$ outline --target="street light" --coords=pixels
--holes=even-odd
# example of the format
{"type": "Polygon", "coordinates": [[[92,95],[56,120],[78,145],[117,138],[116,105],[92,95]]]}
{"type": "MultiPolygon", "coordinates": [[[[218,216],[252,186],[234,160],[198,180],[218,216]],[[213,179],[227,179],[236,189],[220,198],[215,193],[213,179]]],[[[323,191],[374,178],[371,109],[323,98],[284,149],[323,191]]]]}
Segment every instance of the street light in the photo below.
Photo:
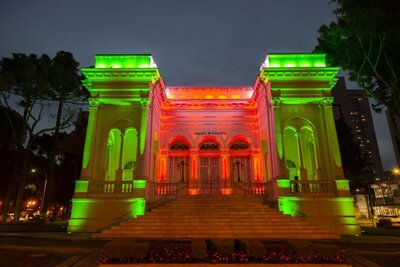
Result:
{"type": "Polygon", "coordinates": [[[235,168],[235,164],[237,169],[238,182],[240,182],[240,167],[239,169],[240,165],[242,168],[243,164],[239,161],[237,159],[237,161],[233,163],[232,167],[233,167],[234,170],[235,168]]]}
{"type": "MultiPolygon", "coordinates": [[[[40,206],[40,210],[42,213],[43,209],[44,201],[46,193],[47,185],[47,172],[43,171],[42,172],[44,175],[45,180],[43,189],[41,205],[40,206]]],[[[31,173],[35,174],[36,172],[37,174],[37,170],[33,168],[31,169],[31,173]]]]}
{"type": "Polygon", "coordinates": [[[183,160],[176,166],[181,167],[182,167],[181,172],[181,179],[183,183],[184,181],[184,169],[185,165],[187,168],[188,164],[188,163],[183,160]]]}

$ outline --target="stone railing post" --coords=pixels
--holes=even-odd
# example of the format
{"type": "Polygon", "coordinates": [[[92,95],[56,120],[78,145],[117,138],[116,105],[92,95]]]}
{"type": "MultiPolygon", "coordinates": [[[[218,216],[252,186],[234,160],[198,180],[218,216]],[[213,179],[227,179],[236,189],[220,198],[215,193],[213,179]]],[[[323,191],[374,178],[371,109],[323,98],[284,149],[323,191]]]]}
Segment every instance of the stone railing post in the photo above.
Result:
{"type": "Polygon", "coordinates": [[[288,178],[279,178],[281,179],[276,179],[277,184],[278,194],[279,197],[288,196],[291,194],[290,183],[290,179],[288,178]]]}
{"type": "Polygon", "coordinates": [[[136,198],[145,198],[145,194],[146,184],[147,180],[138,179],[134,179],[136,180],[133,180],[133,196],[136,198]]]}
{"type": "Polygon", "coordinates": [[[335,180],[336,188],[336,195],[339,196],[350,196],[349,180],[343,179],[339,179],[341,180],[335,180]]]}
{"type": "Polygon", "coordinates": [[[74,197],[76,198],[83,197],[87,197],[87,196],[89,192],[88,191],[89,180],[80,179],[75,181],[75,190],[74,197]]]}

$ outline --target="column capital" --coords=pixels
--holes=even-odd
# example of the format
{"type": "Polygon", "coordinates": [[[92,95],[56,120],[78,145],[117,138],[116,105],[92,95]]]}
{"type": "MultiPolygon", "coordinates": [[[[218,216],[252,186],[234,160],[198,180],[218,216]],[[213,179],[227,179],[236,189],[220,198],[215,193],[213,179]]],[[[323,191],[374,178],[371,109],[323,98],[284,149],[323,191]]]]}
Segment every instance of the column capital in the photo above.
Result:
{"type": "Polygon", "coordinates": [[[280,104],[282,101],[280,97],[271,97],[271,101],[270,101],[272,105],[273,108],[279,108],[280,106],[280,104]]]}
{"type": "Polygon", "coordinates": [[[96,109],[100,107],[101,103],[99,99],[100,98],[90,98],[88,99],[89,105],[89,109],[96,109]]]}
{"type": "Polygon", "coordinates": [[[145,109],[149,108],[150,100],[151,99],[146,98],[142,98],[141,100],[140,98],[140,103],[142,108],[147,108],[145,109]]]}
{"type": "Polygon", "coordinates": [[[331,107],[334,101],[334,97],[330,96],[332,97],[323,97],[319,103],[322,107],[331,107]]]}

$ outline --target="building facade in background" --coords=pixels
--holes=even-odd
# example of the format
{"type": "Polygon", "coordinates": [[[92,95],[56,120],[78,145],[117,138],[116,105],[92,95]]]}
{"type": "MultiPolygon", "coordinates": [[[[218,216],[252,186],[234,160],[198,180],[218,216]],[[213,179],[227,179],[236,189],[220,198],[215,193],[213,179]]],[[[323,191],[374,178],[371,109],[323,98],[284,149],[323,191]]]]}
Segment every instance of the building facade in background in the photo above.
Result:
{"type": "MultiPolygon", "coordinates": [[[[348,180],[344,178],[332,107],[331,90],[337,80],[338,67],[326,67],[325,54],[269,54],[263,63],[253,86],[239,87],[204,87],[188,86],[178,87],[166,85],[151,55],[97,55],[95,66],[81,69],[86,78],[84,83],[91,95],[89,102],[89,119],[80,180],[76,182],[69,231],[98,231],[121,220],[145,215],[146,207],[169,196],[215,194],[223,195],[244,194],[267,197],[271,201],[276,201],[283,213],[307,218],[312,223],[329,228],[338,233],[357,234],[359,230],[354,215],[353,200],[349,192],[348,180]]],[[[364,131],[365,125],[362,119],[358,127],[364,131]]],[[[360,114],[365,112],[360,105],[360,114]]]]}
{"type": "Polygon", "coordinates": [[[394,123],[398,125],[400,125],[400,118],[396,117],[395,117],[393,121],[389,119],[390,114],[389,113],[387,110],[386,113],[390,134],[392,141],[397,166],[395,167],[400,168],[400,142],[399,138],[397,138],[396,134],[395,125],[393,125],[394,123]]]}
{"type": "Polygon", "coordinates": [[[366,162],[372,172],[369,178],[370,182],[384,180],[385,176],[383,171],[382,164],[377,141],[372,117],[370,108],[371,106],[368,97],[364,91],[360,89],[354,89],[348,90],[345,83],[345,79],[341,77],[333,88],[332,93],[334,97],[335,113],[335,118],[337,119],[341,117],[345,120],[346,124],[350,127],[354,140],[359,147],[362,155],[366,160],[366,162]]]}

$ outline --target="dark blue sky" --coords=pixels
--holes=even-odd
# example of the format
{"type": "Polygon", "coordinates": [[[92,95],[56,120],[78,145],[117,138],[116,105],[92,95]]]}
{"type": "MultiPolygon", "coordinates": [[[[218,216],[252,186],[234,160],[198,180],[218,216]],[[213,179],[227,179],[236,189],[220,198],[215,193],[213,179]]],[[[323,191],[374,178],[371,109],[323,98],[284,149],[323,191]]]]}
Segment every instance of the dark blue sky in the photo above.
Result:
{"type": "MultiPolygon", "coordinates": [[[[94,65],[94,55],[98,53],[151,53],[168,85],[252,85],[262,62],[268,52],[311,52],[316,44],[317,31],[320,25],[335,19],[332,13],[334,6],[327,0],[305,0],[301,1],[285,0],[274,1],[264,0],[151,0],[147,1],[121,0],[106,1],[100,0],[39,0],[35,1],[3,0],[0,4],[0,57],[8,57],[13,52],[32,53],[53,55],[60,50],[71,51],[82,66],[94,65]]],[[[377,134],[379,141],[384,168],[390,168],[394,166],[393,154],[387,131],[380,130],[377,134]]],[[[379,118],[380,123],[377,128],[383,129],[388,127],[382,123],[385,119],[379,118]]]]}

